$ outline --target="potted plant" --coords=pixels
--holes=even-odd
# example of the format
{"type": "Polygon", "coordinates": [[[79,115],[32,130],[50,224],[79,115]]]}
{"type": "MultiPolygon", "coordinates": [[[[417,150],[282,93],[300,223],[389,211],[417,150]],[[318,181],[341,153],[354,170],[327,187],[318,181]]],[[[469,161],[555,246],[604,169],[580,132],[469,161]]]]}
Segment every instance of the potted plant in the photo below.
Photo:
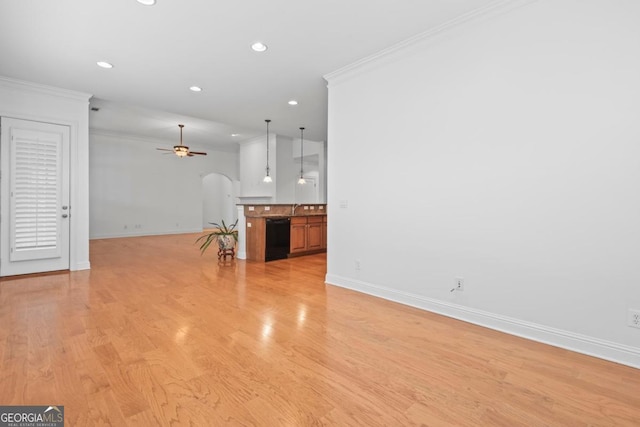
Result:
{"type": "Polygon", "coordinates": [[[235,229],[239,220],[229,225],[225,224],[224,220],[221,220],[221,224],[215,223],[211,223],[215,228],[214,230],[199,237],[196,241],[197,243],[202,241],[200,248],[202,255],[213,241],[217,242],[218,246],[218,260],[223,256],[231,255],[232,259],[235,257],[235,248],[238,237],[238,231],[235,229]]]}

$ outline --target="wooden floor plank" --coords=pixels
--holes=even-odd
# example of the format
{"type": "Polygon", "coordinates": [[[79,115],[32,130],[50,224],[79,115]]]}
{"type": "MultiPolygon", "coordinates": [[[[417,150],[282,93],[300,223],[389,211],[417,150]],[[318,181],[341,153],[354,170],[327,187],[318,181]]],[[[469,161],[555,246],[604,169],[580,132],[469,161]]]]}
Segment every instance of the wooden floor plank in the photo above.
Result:
{"type": "Polygon", "coordinates": [[[91,270],[0,279],[0,404],[62,404],[69,426],[237,425],[242,426],[401,426],[635,426],[640,425],[640,370],[526,340],[344,289],[325,285],[326,254],[320,254],[265,263],[238,260],[218,262],[213,252],[200,256],[194,234],[99,240],[91,241],[91,270]]]}

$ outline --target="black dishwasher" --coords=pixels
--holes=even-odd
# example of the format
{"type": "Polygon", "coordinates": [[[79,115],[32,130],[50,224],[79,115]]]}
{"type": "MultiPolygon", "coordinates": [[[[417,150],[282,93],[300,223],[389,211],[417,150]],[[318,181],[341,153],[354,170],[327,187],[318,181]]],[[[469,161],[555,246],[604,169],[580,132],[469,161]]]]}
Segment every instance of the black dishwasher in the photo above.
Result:
{"type": "Polygon", "coordinates": [[[282,218],[266,218],[266,238],[265,261],[269,261],[287,258],[290,250],[290,218],[286,217],[282,218]]]}

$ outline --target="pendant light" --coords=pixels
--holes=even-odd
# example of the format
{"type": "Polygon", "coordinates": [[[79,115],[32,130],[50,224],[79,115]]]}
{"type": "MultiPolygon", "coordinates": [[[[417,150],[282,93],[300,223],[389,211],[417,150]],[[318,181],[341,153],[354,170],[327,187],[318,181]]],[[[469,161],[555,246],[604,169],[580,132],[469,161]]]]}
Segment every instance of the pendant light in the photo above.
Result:
{"type": "Polygon", "coordinates": [[[300,177],[298,181],[298,184],[306,184],[306,182],[303,176],[303,132],[305,128],[304,127],[300,127],[301,136],[300,141],[301,146],[300,167],[300,177]]]}
{"type": "Polygon", "coordinates": [[[269,156],[269,124],[271,120],[269,119],[265,119],[267,126],[266,141],[267,147],[266,153],[267,153],[266,174],[263,180],[263,182],[267,183],[271,183],[272,182],[272,178],[270,177],[269,156]]]}

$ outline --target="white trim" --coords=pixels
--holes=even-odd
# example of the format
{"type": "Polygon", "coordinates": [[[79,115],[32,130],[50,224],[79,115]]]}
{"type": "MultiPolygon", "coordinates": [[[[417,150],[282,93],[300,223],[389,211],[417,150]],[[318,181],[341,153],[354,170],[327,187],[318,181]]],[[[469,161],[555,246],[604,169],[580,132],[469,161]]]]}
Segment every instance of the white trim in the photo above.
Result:
{"type": "Polygon", "coordinates": [[[139,232],[123,234],[118,233],[112,234],[102,234],[94,235],[90,236],[90,240],[107,239],[115,238],[138,237],[168,235],[188,234],[199,233],[203,232],[202,228],[195,229],[185,229],[164,231],[152,232],[139,232]]]}
{"type": "Polygon", "coordinates": [[[396,44],[323,76],[330,86],[349,79],[397,58],[408,55],[417,50],[437,41],[445,35],[450,35],[455,31],[466,27],[472,24],[504,14],[527,5],[538,0],[496,0],[483,7],[471,11],[396,44]]]}
{"type": "Polygon", "coordinates": [[[89,270],[91,268],[90,263],[89,261],[85,262],[78,263],[70,268],[70,271],[89,270]]]}
{"type": "Polygon", "coordinates": [[[42,94],[50,95],[56,97],[61,97],[79,101],[88,101],[92,96],[91,94],[75,91],[57,88],[25,81],[10,78],[2,76],[0,76],[0,85],[3,86],[21,91],[28,90],[42,94]]]}
{"type": "Polygon", "coordinates": [[[535,341],[640,369],[640,348],[628,346],[568,331],[554,328],[460,305],[397,290],[335,275],[327,274],[325,281],[328,284],[353,290],[435,313],[535,341]]]}

